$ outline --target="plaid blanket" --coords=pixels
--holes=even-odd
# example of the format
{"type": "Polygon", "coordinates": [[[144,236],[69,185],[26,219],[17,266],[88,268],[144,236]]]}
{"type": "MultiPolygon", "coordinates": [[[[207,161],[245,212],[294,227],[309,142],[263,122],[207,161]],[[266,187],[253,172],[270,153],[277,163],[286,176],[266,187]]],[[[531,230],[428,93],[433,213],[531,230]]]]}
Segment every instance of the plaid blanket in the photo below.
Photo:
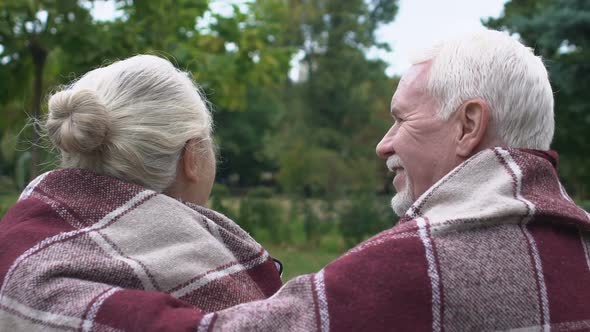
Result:
{"type": "MultiPolygon", "coordinates": [[[[111,331],[119,329],[117,321],[126,319],[125,310],[139,310],[151,320],[151,327],[155,329],[167,311],[172,315],[192,315],[195,320],[200,316],[195,306],[205,311],[217,311],[240,303],[267,298],[282,286],[277,268],[267,252],[242,229],[224,216],[206,208],[180,202],[169,197],[120,180],[78,169],[67,169],[48,172],[34,180],[23,192],[18,202],[6,215],[0,224],[0,331],[66,330],[111,331]]],[[[126,321],[125,329],[144,330],[142,319],[126,321]]]]}
{"type": "Polygon", "coordinates": [[[261,331],[484,331],[494,330],[553,331],[590,330],[590,215],[570,199],[558,179],[556,170],[557,154],[550,152],[495,148],[483,151],[460,165],[435,184],[417,200],[396,226],[373,237],[352,249],[318,273],[299,277],[285,284],[279,292],[269,299],[240,305],[220,312],[206,314],[200,321],[200,331],[252,330],[261,331]]]}
{"type": "MultiPolygon", "coordinates": [[[[397,225],[358,245],[317,273],[298,277],[288,282],[270,298],[242,304],[222,310],[208,313],[183,305],[172,295],[160,292],[121,290],[106,290],[94,299],[80,329],[144,331],[164,330],[177,331],[391,331],[477,331],[518,329],[523,331],[590,330],[590,244],[590,216],[570,199],[557,178],[556,156],[549,152],[496,148],[483,151],[457,167],[421,196],[397,225]]],[[[68,314],[59,308],[55,311],[36,309],[38,314],[26,320],[18,309],[25,305],[19,302],[2,312],[1,322],[12,320],[26,321],[31,327],[52,325],[68,314]]],[[[4,282],[1,295],[3,308],[7,308],[4,298],[19,288],[8,288],[4,282]]],[[[5,265],[6,258],[2,258],[0,267],[18,264],[19,257],[5,265]]],[[[54,303],[65,302],[68,298],[56,296],[50,300],[54,303]]],[[[27,308],[33,306],[37,300],[28,300],[27,308]]]]}

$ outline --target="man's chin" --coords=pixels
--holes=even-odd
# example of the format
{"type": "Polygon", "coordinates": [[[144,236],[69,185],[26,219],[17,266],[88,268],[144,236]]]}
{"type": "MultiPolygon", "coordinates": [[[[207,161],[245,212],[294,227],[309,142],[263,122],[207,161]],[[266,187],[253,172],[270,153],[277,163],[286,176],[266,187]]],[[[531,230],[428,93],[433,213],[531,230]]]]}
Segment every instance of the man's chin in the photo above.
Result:
{"type": "Polygon", "coordinates": [[[402,217],[411,206],[413,204],[413,200],[408,190],[404,190],[394,195],[391,201],[391,206],[395,214],[402,217]]]}

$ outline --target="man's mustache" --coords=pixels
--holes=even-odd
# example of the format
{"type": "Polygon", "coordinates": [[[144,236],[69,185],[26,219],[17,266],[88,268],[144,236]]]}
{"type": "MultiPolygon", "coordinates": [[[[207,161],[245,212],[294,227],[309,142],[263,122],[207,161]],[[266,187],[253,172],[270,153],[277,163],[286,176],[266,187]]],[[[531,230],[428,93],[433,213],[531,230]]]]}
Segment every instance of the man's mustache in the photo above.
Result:
{"type": "Polygon", "coordinates": [[[387,159],[386,164],[389,171],[394,172],[394,169],[397,168],[405,168],[405,167],[399,156],[395,155],[392,155],[387,159]]]}

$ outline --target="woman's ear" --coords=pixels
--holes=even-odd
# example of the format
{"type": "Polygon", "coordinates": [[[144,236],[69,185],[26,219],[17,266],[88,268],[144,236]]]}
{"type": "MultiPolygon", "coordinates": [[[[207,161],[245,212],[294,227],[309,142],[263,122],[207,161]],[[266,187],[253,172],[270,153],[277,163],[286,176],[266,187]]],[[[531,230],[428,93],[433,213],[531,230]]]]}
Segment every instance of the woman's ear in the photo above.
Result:
{"type": "Polygon", "coordinates": [[[478,151],[480,146],[484,142],[490,123],[490,109],[488,105],[484,100],[477,98],[465,102],[457,112],[459,129],[456,151],[457,155],[464,158],[468,158],[478,151]]]}
{"type": "Polygon", "coordinates": [[[177,165],[177,169],[176,178],[169,188],[165,190],[165,194],[189,202],[200,205],[205,204],[210,194],[213,184],[215,176],[215,158],[213,148],[209,142],[200,142],[196,140],[191,140],[186,143],[177,165]]]}
{"type": "Polygon", "coordinates": [[[187,142],[181,157],[182,167],[185,178],[191,182],[198,182],[199,178],[199,156],[197,144],[199,144],[195,141],[191,140],[187,142]]]}

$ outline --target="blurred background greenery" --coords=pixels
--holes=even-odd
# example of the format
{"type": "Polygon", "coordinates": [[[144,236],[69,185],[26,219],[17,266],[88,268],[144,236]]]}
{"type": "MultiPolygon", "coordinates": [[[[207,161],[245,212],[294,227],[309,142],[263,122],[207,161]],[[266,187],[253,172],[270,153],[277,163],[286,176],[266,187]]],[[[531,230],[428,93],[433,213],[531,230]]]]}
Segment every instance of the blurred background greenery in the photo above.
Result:
{"type": "MultiPolygon", "coordinates": [[[[366,57],[369,49],[389,49],[374,37],[377,28],[394,20],[398,7],[397,0],[250,0],[237,5],[225,0],[230,11],[222,14],[210,9],[216,1],[198,0],[170,0],[148,1],[112,0],[119,14],[108,20],[97,20],[90,12],[97,1],[55,0],[0,0],[0,216],[16,201],[20,191],[33,176],[56,167],[56,156],[36,134],[33,120],[41,118],[46,111],[46,97],[57,87],[96,67],[140,53],[148,53],[166,57],[181,69],[191,72],[213,104],[217,143],[220,149],[217,181],[209,205],[237,221],[285,264],[286,279],[302,273],[315,271],[356,243],[394,224],[396,219],[388,206],[392,190],[383,162],[375,158],[374,147],[390,124],[388,112],[390,98],[399,78],[385,75],[386,62],[366,57]]],[[[583,0],[513,0],[506,3],[501,17],[484,20],[485,25],[515,33],[546,59],[556,94],[557,131],[553,147],[561,153],[560,172],[568,191],[588,209],[590,181],[588,152],[590,144],[590,105],[585,93],[590,87],[590,2],[583,0]]]]}

